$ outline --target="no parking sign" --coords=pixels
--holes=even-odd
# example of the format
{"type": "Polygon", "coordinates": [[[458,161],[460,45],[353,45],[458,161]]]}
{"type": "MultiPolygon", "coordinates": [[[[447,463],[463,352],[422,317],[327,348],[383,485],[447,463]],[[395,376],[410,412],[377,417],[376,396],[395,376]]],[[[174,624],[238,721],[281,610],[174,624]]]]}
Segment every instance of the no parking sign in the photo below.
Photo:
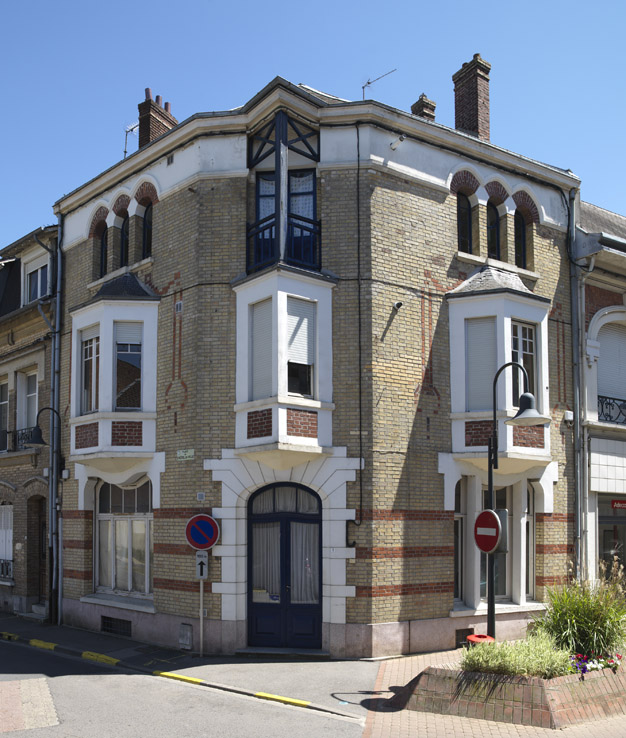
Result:
{"type": "Polygon", "coordinates": [[[186,526],[186,537],[187,541],[191,547],[197,550],[207,550],[213,547],[218,541],[220,532],[218,523],[213,517],[207,514],[198,514],[189,519],[186,526]]]}

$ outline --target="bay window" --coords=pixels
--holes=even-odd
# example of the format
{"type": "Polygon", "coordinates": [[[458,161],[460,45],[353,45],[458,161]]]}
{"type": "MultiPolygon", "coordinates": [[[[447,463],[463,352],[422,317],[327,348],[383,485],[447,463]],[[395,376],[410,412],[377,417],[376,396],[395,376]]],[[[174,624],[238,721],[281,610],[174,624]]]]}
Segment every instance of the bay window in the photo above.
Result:
{"type": "Polygon", "coordinates": [[[270,397],[272,393],[272,298],[250,305],[250,400],[255,400],[270,397]]]}
{"type": "Polygon", "coordinates": [[[152,592],[153,547],[152,538],[152,485],[147,481],[140,486],[129,488],[123,488],[106,482],[101,485],[98,494],[96,522],[97,554],[96,577],[96,585],[99,590],[107,590],[122,593],[148,594],[152,592]]]}

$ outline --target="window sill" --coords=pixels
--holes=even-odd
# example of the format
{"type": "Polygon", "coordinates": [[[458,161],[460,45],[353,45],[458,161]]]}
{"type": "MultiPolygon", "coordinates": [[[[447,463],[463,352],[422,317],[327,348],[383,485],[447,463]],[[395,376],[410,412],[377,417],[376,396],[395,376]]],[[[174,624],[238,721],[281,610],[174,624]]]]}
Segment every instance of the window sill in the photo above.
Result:
{"type": "Polygon", "coordinates": [[[11,586],[9,587],[15,586],[15,582],[14,579],[0,579],[0,586],[11,586]]]}
{"type": "Polygon", "coordinates": [[[136,597],[113,594],[100,592],[80,597],[80,603],[100,605],[122,609],[130,610],[149,613],[155,613],[156,611],[153,600],[136,597]]]}
{"type": "Polygon", "coordinates": [[[516,274],[522,277],[536,282],[541,276],[536,272],[521,268],[507,262],[504,262],[499,260],[458,251],[456,255],[457,260],[463,262],[477,266],[482,265],[487,265],[502,269],[516,274]]]}
{"type": "Polygon", "coordinates": [[[259,408],[264,408],[276,405],[282,405],[294,407],[304,407],[312,409],[331,410],[335,410],[335,404],[331,402],[325,402],[296,395],[290,395],[286,396],[277,396],[240,403],[235,404],[234,411],[237,412],[253,410],[259,408]]]}
{"type": "Polygon", "coordinates": [[[114,421],[127,420],[135,421],[142,420],[156,420],[157,416],[157,412],[147,412],[140,410],[123,410],[119,411],[101,411],[88,413],[70,418],[69,423],[71,425],[90,423],[103,420],[116,420],[114,421]]]}
{"type": "MultiPolygon", "coordinates": [[[[509,601],[496,602],[495,607],[496,614],[517,613],[532,611],[540,611],[545,609],[545,604],[531,600],[523,604],[516,604],[509,601]]],[[[463,603],[459,602],[454,604],[453,608],[448,615],[451,617],[463,617],[482,616],[487,614],[487,603],[481,603],[477,609],[467,606],[463,603]]]]}

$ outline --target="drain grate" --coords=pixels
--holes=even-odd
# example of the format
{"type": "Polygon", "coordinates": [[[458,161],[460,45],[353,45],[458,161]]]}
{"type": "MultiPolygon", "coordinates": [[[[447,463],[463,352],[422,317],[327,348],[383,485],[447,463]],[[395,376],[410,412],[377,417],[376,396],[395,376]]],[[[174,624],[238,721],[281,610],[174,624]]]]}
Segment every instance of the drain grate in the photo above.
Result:
{"type": "Polygon", "coordinates": [[[101,632],[127,637],[132,637],[132,622],[128,620],[109,617],[107,616],[101,616],[101,632]]]}

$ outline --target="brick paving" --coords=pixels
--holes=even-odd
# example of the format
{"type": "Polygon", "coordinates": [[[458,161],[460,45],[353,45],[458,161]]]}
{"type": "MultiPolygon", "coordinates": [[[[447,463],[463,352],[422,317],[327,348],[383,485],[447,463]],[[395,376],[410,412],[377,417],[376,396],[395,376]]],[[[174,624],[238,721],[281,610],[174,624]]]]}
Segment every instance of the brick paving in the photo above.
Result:
{"type": "Polygon", "coordinates": [[[462,651],[457,650],[392,659],[381,663],[375,687],[376,697],[371,704],[362,738],[461,738],[533,738],[562,736],[566,738],[587,738],[591,735],[604,734],[616,738],[626,738],[626,721],[623,716],[605,719],[557,730],[428,713],[403,709],[402,704],[407,696],[401,690],[427,666],[457,666],[462,651]],[[394,704],[388,705],[393,698],[394,704]]]}

